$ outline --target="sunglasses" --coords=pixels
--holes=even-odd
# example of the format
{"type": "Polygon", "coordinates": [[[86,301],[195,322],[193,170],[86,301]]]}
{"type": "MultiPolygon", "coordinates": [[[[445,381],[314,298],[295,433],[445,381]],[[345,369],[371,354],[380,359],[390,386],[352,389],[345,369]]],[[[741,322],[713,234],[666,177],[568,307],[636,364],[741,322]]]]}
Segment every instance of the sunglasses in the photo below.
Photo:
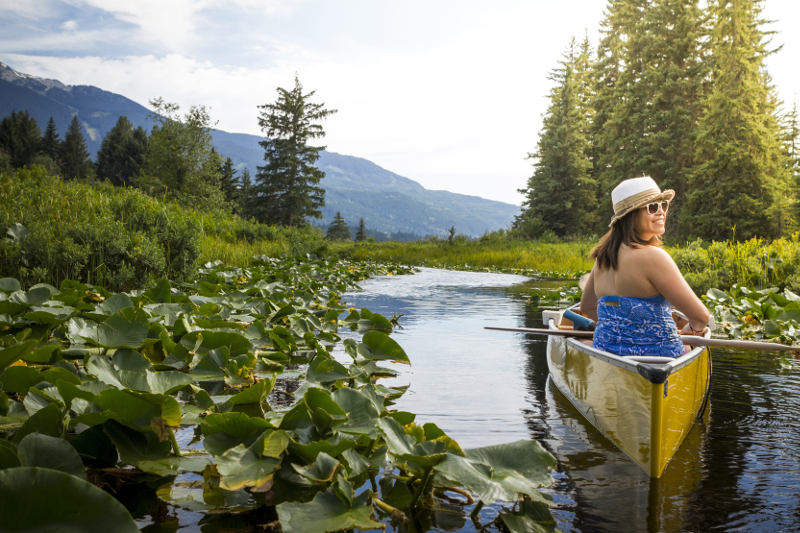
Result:
{"type": "Polygon", "coordinates": [[[663,201],[650,203],[646,205],[647,212],[652,215],[657,214],[660,208],[665,214],[669,207],[669,201],[665,200],[661,200],[663,201]]]}

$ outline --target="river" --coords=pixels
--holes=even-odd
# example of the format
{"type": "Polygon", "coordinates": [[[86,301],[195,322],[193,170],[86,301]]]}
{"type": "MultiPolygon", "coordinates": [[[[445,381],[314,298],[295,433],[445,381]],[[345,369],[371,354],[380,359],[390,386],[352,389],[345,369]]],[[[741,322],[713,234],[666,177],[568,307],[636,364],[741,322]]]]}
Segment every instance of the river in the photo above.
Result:
{"type": "MultiPolygon", "coordinates": [[[[409,391],[397,402],[397,408],[417,413],[417,423],[434,422],[466,449],[527,438],[540,441],[559,461],[552,486],[545,490],[556,503],[553,513],[561,532],[629,531],[668,532],[744,531],[749,532],[800,531],[800,359],[788,359],[777,352],[748,352],[714,349],[709,407],[702,423],[696,424],[660,479],[651,481],[632,461],[592,428],[554,387],[548,378],[545,339],[524,334],[483,330],[484,326],[541,327],[541,311],[528,304],[525,290],[547,284],[512,275],[424,269],[415,275],[374,278],[362,283],[362,290],[343,295],[347,304],[389,316],[402,314],[393,337],[409,355],[411,367],[397,365],[400,375],[385,384],[409,384],[409,391]]],[[[457,531],[475,531],[468,519],[457,531]]],[[[497,511],[490,508],[481,513],[487,521],[497,511]]]]}

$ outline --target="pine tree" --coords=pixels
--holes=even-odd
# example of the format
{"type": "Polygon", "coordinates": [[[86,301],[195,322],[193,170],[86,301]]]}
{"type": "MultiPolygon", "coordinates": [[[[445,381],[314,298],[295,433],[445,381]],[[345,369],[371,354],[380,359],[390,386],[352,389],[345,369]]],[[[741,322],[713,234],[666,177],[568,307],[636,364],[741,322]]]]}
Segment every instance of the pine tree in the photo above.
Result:
{"type": "Polygon", "coordinates": [[[637,36],[643,28],[643,14],[647,0],[615,0],[609,3],[608,10],[601,24],[601,39],[598,46],[595,74],[596,85],[592,104],[595,114],[592,130],[594,161],[594,177],[599,185],[600,197],[598,217],[604,220],[609,219],[610,207],[609,194],[613,187],[623,179],[641,175],[641,170],[635,166],[637,140],[641,138],[642,130],[630,114],[642,105],[641,99],[634,91],[634,84],[641,72],[641,63],[638,58],[640,42],[637,36]]]}
{"type": "Polygon", "coordinates": [[[360,218],[358,227],[357,232],[355,237],[355,241],[360,242],[366,240],[367,236],[366,237],[365,223],[363,218],[360,218]]]}
{"type": "Polygon", "coordinates": [[[230,202],[235,202],[238,185],[238,182],[232,160],[230,157],[226,157],[220,169],[220,187],[226,199],[230,202]]]}
{"type": "Polygon", "coordinates": [[[784,116],[784,121],[783,128],[787,170],[790,176],[792,188],[791,200],[793,204],[790,210],[793,216],[793,227],[787,228],[787,232],[795,231],[800,220],[800,128],[798,122],[797,102],[795,101],[790,112],[784,116]]]}
{"type": "Polygon", "coordinates": [[[121,115],[115,125],[104,138],[97,156],[97,177],[102,180],[109,180],[113,185],[124,186],[131,185],[139,174],[142,168],[147,147],[147,137],[145,132],[141,127],[134,129],[127,117],[121,115]]]}
{"type": "Polygon", "coordinates": [[[534,172],[528,181],[526,189],[520,191],[526,196],[521,213],[514,222],[514,229],[526,237],[538,237],[549,231],[560,237],[586,233],[594,230],[594,213],[586,207],[595,204],[597,197],[596,185],[591,175],[590,112],[588,108],[589,84],[588,44],[578,51],[574,38],[558,67],[552,71],[549,78],[555,84],[550,94],[550,104],[543,120],[543,129],[538,142],[537,151],[528,157],[535,159],[534,172]]]}
{"type": "Polygon", "coordinates": [[[340,212],[337,212],[332,222],[327,231],[326,238],[333,241],[351,240],[351,234],[350,229],[340,212]]]}
{"type": "Polygon", "coordinates": [[[9,156],[11,167],[18,168],[30,165],[34,160],[40,145],[41,131],[36,121],[25,111],[14,111],[0,122],[0,148],[9,156]]]}
{"type": "Polygon", "coordinates": [[[85,179],[91,176],[92,166],[86,144],[77,115],[74,115],[71,121],[64,139],[60,146],[60,162],[62,171],[65,179],[85,179]]]}
{"type": "Polygon", "coordinates": [[[61,142],[57,130],[55,122],[51,115],[48,122],[39,146],[39,152],[47,156],[54,162],[58,161],[59,155],[59,147],[61,142]]]}
{"type": "Polygon", "coordinates": [[[253,184],[249,170],[246,166],[242,171],[234,199],[234,211],[241,216],[249,218],[252,217],[251,210],[251,202],[253,191],[253,184]]]}
{"type": "Polygon", "coordinates": [[[319,121],[337,111],[324,108],[324,104],[312,103],[310,99],[316,91],[305,93],[296,76],[293,90],[278,88],[277,102],[260,106],[259,124],[267,138],[259,144],[264,148],[266,165],[258,167],[256,178],[256,195],[253,199],[252,213],[258,221],[287,226],[300,226],[305,224],[307,217],[321,218],[320,207],[324,206],[324,189],[318,186],[325,173],[314,166],[323,147],[308,146],[309,140],[325,136],[319,121]]]}
{"type": "Polygon", "coordinates": [[[667,227],[671,235],[684,234],[683,209],[687,190],[688,176],[695,163],[694,158],[695,143],[702,106],[710,88],[707,81],[710,69],[705,42],[708,31],[706,17],[698,6],[696,0],[656,0],[647,10],[645,16],[648,37],[643,46],[643,73],[640,81],[645,93],[646,104],[633,118],[645,126],[636,167],[641,173],[652,176],[662,189],[673,189],[677,192],[670,208],[670,223],[667,227]]]}
{"type": "Polygon", "coordinates": [[[785,227],[785,200],[789,195],[790,178],[776,113],[777,102],[764,67],[764,59],[769,54],[765,41],[765,32],[760,29],[760,3],[756,0],[739,0],[735,2],[721,1],[709,2],[714,25],[709,44],[713,57],[712,88],[701,117],[695,154],[698,162],[690,175],[687,199],[691,234],[710,239],[723,240],[731,237],[734,231],[737,240],[757,236],[769,238],[777,236],[785,227]]]}

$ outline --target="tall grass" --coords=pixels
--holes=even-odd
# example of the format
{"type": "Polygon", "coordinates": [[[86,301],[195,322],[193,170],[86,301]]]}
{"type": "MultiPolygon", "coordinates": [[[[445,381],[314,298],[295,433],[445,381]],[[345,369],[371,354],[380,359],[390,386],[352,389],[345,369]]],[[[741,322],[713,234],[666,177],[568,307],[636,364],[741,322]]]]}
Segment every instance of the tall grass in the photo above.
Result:
{"type": "Polygon", "coordinates": [[[587,240],[567,243],[551,243],[501,239],[469,241],[460,238],[453,242],[432,240],[407,243],[391,242],[350,243],[331,243],[330,248],[333,253],[356,260],[372,260],[442,268],[514,272],[550,278],[573,278],[591,269],[592,263],[588,256],[594,243],[587,240]]]}

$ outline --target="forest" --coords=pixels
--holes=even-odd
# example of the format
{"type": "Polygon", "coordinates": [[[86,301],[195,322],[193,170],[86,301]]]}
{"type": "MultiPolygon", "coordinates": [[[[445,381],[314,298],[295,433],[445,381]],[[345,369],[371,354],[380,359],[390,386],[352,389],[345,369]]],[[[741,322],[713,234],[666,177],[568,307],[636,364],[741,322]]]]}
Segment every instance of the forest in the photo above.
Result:
{"type": "Polygon", "coordinates": [[[534,170],[522,192],[525,196],[522,212],[514,224],[514,231],[525,238],[557,237],[564,238],[603,233],[611,213],[610,190],[623,179],[644,175],[651,175],[662,188],[675,190],[667,231],[667,239],[745,240],[755,237],[771,239],[790,235],[799,229],[798,188],[798,131],[796,102],[789,109],[778,99],[764,60],[777,49],[759,1],[708,2],[704,9],[696,2],[676,0],[622,0],[609,3],[596,51],[588,40],[572,40],[550,78],[553,84],[538,144],[531,154],[534,170]]]}

